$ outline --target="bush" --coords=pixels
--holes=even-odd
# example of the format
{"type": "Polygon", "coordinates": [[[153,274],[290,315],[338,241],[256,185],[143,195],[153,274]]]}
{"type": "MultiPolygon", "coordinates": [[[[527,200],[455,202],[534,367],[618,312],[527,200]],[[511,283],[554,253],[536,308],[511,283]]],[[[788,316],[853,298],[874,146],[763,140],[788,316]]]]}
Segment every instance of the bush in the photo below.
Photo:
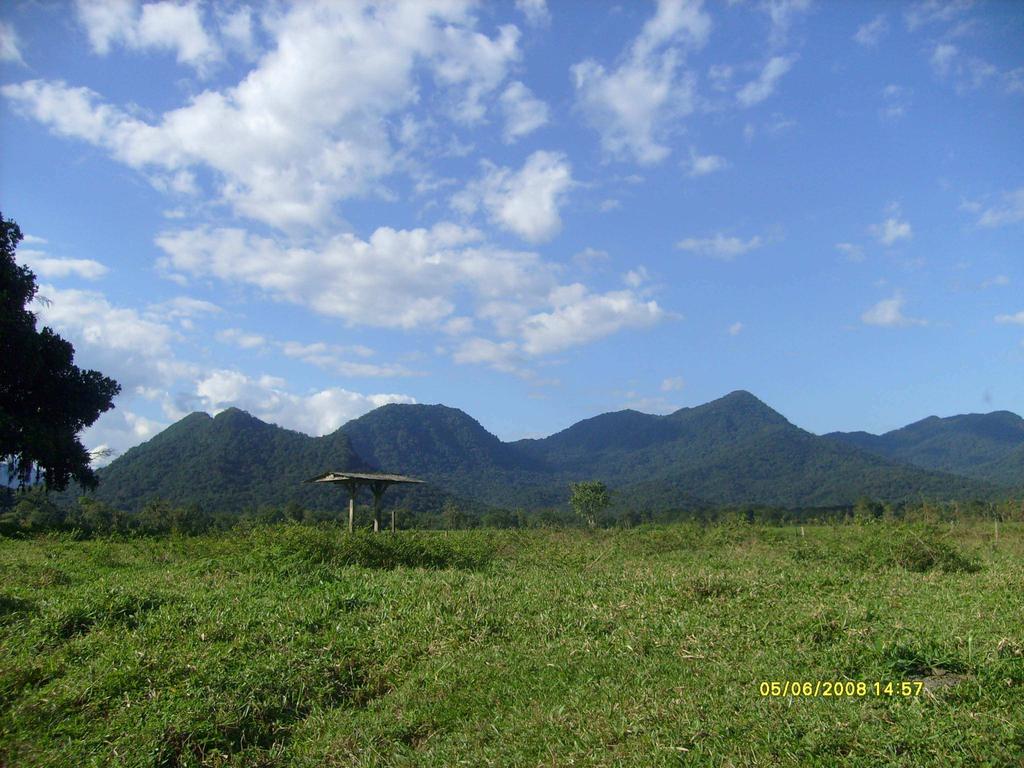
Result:
{"type": "Polygon", "coordinates": [[[317,567],[359,566],[368,568],[391,569],[400,567],[438,569],[450,568],[477,570],[486,566],[494,558],[495,550],[491,536],[479,533],[470,533],[448,536],[431,533],[404,531],[393,534],[377,534],[361,531],[350,534],[338,530],[336,526],[287,526],[252,530],[249,538],[254,550],[264,559],[269,558],[279,570],[289,573],[301,573],[317,567]]]}
{"type": "Polygon", "coordinates": [[[938,569],[945,573],[967,572],[978,572],[981,567],[979,562],[952,542],[948,534],[933,526],[892,526],[884,527],[863,536],[854,557],[865,564],[903,568],[910,571],[922,573],[938,569]]]}

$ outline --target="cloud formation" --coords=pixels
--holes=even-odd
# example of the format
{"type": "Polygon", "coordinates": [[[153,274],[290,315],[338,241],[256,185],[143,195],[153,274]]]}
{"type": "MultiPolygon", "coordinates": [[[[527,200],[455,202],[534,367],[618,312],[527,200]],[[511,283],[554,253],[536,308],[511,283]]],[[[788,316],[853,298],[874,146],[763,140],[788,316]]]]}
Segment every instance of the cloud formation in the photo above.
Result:
{"type": "MultiPolygon", "coordinates": [[[[348,199],[382,194],[382,180],[403,169],[404,158],[395,148],[401,116],[420,99],[419,83],[425,80],[436,85],[437,109],[463,125],[482,121],[490,98],[519,56],[517,28],[506,24],[491,38],[475,30],[472,6],[459,0],[420,0],[372,8],[363,3],[303,2],[279,12],[268,9],[262,21],[274,44],[242,80],[230,88],[202,91],[187,104],[147,122],[127,109],[105,102],[97,92],[57,80],[34,80],[3,86],[2,93],[19,110],[59,135],[76,138],[105,149],[116,159],[155,178],[171,190],[191,191],[200,168],[212,172],[211,192],[241,215],[276,227],[319,226],[333,219],[335,204],[348,199]]],[[[154,3],[140,8],[131,3],[81,4],[80,13],[96,52],[103,53],[113,45],[173,47],[184,61],[200,66],[213,59],[212,44],[192,26],[200,16],[196,4],[154,3]]]]}
{"type": "Polygon", "coordinates": [[[891,246],[902,240],[908,240],[912,238],[913,234],[912,228],[909,222],[900,218],[898,210],[893,215],[887,218],[882,223],[870,226],[870,231],[880,243],[886,246],[891,246]]]}
{"type": "Polygon", "coordinates": [[[587,59],[573,66],[571,70],[578,107],[591,126],[600,133],[602,148],[614,158],[629,158],[646,165],[658,163],[667,157],[671,150],[665,143],[665,136],[673,130],[678,120],[694,111],[695,81],[694,75],[681,69],[686,50],[702,48],[705,44],[711,31],[711,19],[702,9],[702,0],[659,0],[655,15],[647,21],[641,31],[621,57],[619,65],[610,70],[593,59],[587,59]]]}
{"type": "Polygon", "coordinates": [[[559,209],[573,183],[571,167],[564,153],[537,151],[530,155],[520,170],[516,171],[485,162],[482,176],[452,198],[452,207],[469,216],[479,208],[483,208],[492,222],[532,243],[549,240],[559,232],[562,226],[559,209]]]}
{"type": "Polygon", "coordinates": [[[726,261],[730,261],[739,256],[761,247],[765,243],[760,236],[755,236],[746,240],[733,236],[728,236],[721,233],[717,233],[711,237],[699,238],[686,238],[677,242],[675,246],[678,250],[688,251],[696,254],[726,261]]]}
{"type": "Polygon", "coordinates": [[[24,65],[24,60],[20,48],[20,42],[16,31],[12,25],[4,21],[0,21],[0,61],[9,62],[24,65]]]}
{"type": "Polygon", "coordinates": [[[254,377],[232,369],[217,369],[210,372],[196,382],[195,393],[203,409],[215,414],[229,407],[238,407],[251,413],[262,420],[311,435],[318,436],[331,433],[348,421],[380,406],[391,403],[416,403],[414,398],[399,394],[362,394],[338,387],[329,388],[299,396],[287,390],[287,381],[268,375],[254,377]]]}
{"type": "Polygon", "coordinates": [[[796,56],[774,56],[766,63],[759,76],[742,87],[737,93],[737,102],[744,107],[751,107],[764,101],[774,94],[780,80],[792,67],[796,60],[796,56]]]}
{"type": "Polygon", "coordinates": [[[905,302],[902,296],[898,293],[890,298],[882,300],[868,309],[861,315],[861,319],[864,324],[882,327],[896,327],[919,326],[927,325],[927,321],[922,319],[908,317],[903,314],[903,306],[905,302]]]}
{"type": "Polygon", "coordinates": [[[514,81],[508,85],[502,94],[499,101],[505,117],[505,125],[503,136],[505,143],[511,143],[547,124],[549,119],[549,111],[547,105],[542,101],[536,98],[528,88],[520,81],[514,81]]]}

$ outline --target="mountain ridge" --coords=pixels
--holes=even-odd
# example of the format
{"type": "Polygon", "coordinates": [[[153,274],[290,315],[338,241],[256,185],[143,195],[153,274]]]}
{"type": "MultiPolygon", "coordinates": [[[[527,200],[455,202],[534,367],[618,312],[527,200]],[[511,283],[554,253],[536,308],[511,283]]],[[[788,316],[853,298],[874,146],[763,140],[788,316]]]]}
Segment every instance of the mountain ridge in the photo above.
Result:
{"type": "Polygon", "coordinates": [[[894,430],[878,435],[866,432],[835,432],[824,435],[827,439],[848,444],[884,457],[931,469],[959,474],[988,482],[1024,488],[1024,418],[1010,411],[1001,410],[983,414],[973,413],[946,417],[930,416],[894,430]]]}
{"type": "Polygon", "coordinates": [[[313,437],[267,423],[236,407],[211,415],[196,411],[100,470],[99,498],[134,510],[155,496],[181,503],[198,503],[228,511],[294,500],[312,508],[340,508],[345,500],[301,482],[325,470],[381,470],[413,475],[429,481],[430,487],[390,490],[385,503],[435,511],[445,497],[493,508],[548,507],[565,504],[571,481],[602,479],[618,494],[618,502],[649,510],[752,503],[791,507],[851,505],[861,495],[896,501],[926,496],[936,498],[990,498],[1002,491],[993,483],[916,466],[863,449],[842,438],[817,436],[800,428],[749,392],[740,389],[710,402],[658,416],[629,409],[598,414],[543,438],[503,442],[463,410],[440,404],[388,404],[352,420],[325,436],[313,437]]]}

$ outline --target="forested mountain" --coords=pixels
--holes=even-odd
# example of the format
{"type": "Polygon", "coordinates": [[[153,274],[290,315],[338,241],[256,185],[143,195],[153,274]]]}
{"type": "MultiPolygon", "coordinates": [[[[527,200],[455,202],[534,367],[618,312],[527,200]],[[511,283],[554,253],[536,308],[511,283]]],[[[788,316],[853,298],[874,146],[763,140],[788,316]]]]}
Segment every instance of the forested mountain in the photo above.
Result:
{"type": "Polygon", "coordinates": [[[229,512],[296,501],[310,508],[342,510],[347,498],[339,489],[307,485],[301,481],[329,469],[376,469],[413,475],[429,481],[429,487],[389,490],[384,503],[420,510],[439,509],[445,497],[460,498],[462,507],[537,508],[565,503],[570,482],[600,478],[616,491],[616,506],[648,511],[749,503],[799,507],[851,504],[862,495],[893,501],[921,498],[986,498],[1002,493],[996,486],[966,477],[913,467],[852,446],[837,437],[820,437],[799,429],[748,392],[736,392],[704,405],[658,416],[626,410],[584,420],[547,438],[504,443],[462,411],[441,405],[386,405],[348,423],[332,434],[315,438],[267,424],[241,410],[229,409],[214,417],[195,412],[100,470],[99,498],[121,508],[135,510],[154,497],[229,512]]]}
{"type": "Polygon", "coordinates": [[[518,450],[516,444],[503,443],[463,411],[442,405],[390,404],[376,409],[342,426],[339,431],[348,437],[356,453],[375,466],[427,479],[458,494],[495,506],[510,508],[517,506],[541,506],[559,503],[567,497],[567,487],[548,464],[518,450]]]}
{"type": "Polygon", "coordinates": [[[122,509],[135,510],[151,499],[162,498],[181,504],[195,503],[214,509],[234,512],[263,504],[283,504],[292,499],[307,504],[323,502],[324,489],[301,484],[307,479],[328,469],[366,469],[368,465],[354,453],[345,435],[337,433],[318,439],[266,423],[237,408],[230,408],[213,417],[201,412],[193,413],[172,425],[147,442],[133,448],[101,470],[97,497],[122,509]]]}
{"type": "Polygon", "coordinates": [[[851,503],[862,495],[895,500],[921,496],[950,497],[983,496],[993,491],[990,487],[967,479],[896,464],[847,446],[841,446],[793,426],[784,417],[747,392],[737,391],[702,406],[681,409],[666,416],[652,416],[629,411],[606,414],[577,424],[546,439],[516,442],[519,448],[572,475],[587,471],[615,486],[636,486],[637,502],[664,500],[676,494],[688,494],[715,504],[758,503],[788,506],[825,506],[851,503]],[[625,428],[628,434],[622,441],[616,437],[625,428]]]}
{"type": "Polygon", "coordinates": [[[963,475],[1005,485],[1024,487],[1024,418],[1007,411],[997,411],[986,414],[968,414],[942,418],[933,416],[879,436],[865,432],[831,433],[825,437],[889,458],[924,467],[963,475]]]}
{"type": "Polygon", "coordinates": [[[377,465],[430,478],[442,486],[496,506],[512,507],[565,502],[569,481],[600,478],[643,509],[730,503],[758,503],[798,506],[850,504],[862,495],[895,500],[920,497],[983,497],[995,492],[992,487],[972,480],[895,463],[801,430],[748,392],[738,391],[707,404],[661,417],[627,410],[592,417],[546,438],[502,443],[462,411],[442,406],[388,405],[343,426],[358,454],[377,465]]]}

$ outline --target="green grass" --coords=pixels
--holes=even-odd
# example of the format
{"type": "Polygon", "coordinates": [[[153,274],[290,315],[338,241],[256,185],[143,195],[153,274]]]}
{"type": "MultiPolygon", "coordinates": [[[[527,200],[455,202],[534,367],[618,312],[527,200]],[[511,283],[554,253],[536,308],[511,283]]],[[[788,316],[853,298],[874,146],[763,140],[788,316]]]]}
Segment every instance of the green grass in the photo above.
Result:
{"type": "Polygon", "coordinates": [[[996,546],[989,526],[931,528],[889,526],[780,528],[679,526],[612,531],[483,531],[348,537],[335,529],[285,526],[197,538],[74,541],[64,537],[0,541],[0,766],[711,765],[1021,765],[1024,752],[1024,524],[1004,524],[996,546]],[[947,682],[918,697],[766,698],[759,694],[760,681],[807,680],[901,681],[924,678],[947,682]]]}

